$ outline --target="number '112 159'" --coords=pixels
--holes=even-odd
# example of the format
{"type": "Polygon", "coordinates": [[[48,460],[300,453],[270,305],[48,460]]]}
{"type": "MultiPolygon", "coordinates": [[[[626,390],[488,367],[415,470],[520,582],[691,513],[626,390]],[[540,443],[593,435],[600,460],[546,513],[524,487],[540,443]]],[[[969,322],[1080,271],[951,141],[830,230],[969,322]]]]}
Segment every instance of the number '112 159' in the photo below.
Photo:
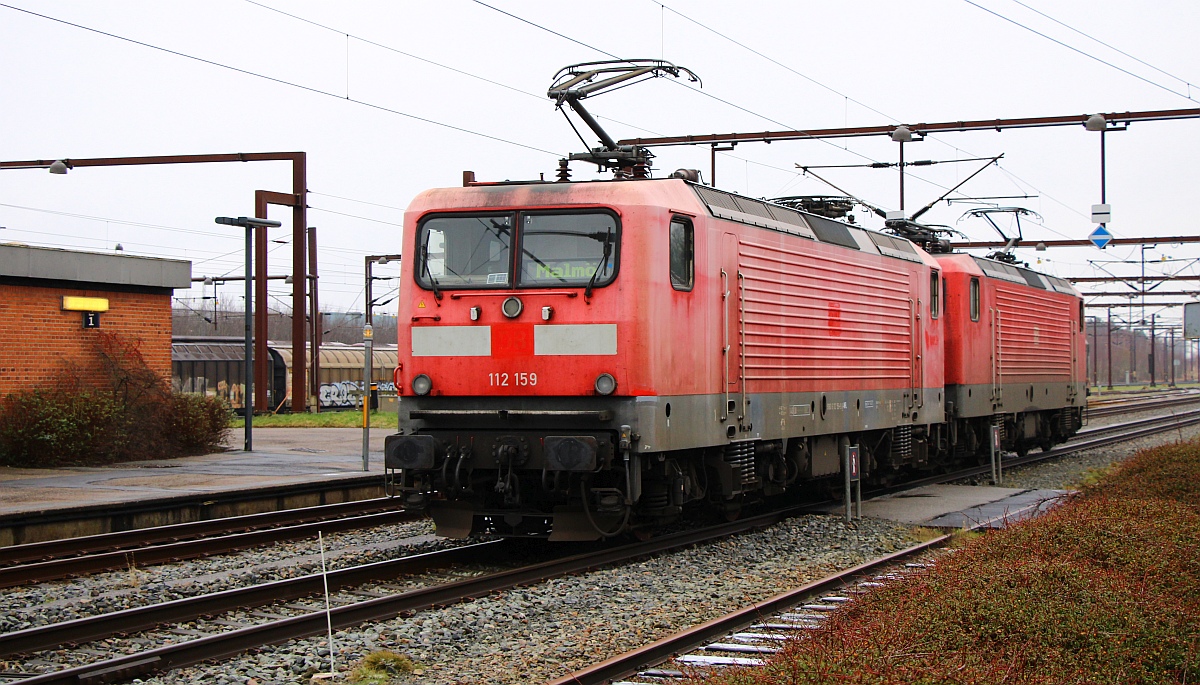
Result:
{"type": "Polygon", "coordinates": [[[488,373],[489,385],[493,387],[528,386],[533,386],[537,384],[538,379],[536,373],[531,373],[521,372],[517,373],[498,372],[496,373],[488,373]]]}

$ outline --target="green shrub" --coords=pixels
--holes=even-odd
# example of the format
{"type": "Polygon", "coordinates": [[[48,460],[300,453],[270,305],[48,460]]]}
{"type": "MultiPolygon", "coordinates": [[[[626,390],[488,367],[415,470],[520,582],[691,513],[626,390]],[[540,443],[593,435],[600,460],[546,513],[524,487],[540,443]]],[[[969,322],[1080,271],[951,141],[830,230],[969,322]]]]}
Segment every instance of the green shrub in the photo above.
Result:
{"type": "Polygon", "coordinates": [[[232,417],[230,409],[221,399],[202,395],[180,393],[171,395],[170,432],[179,450],[190,453],[203,453],[218,450],[230,429],[232,417]]]}
{"type": "Polygon", "coordinates": [[[46,467],[68,465],[92,465],[124,461],[167,458],[219,449],[230,427],[231,413],[220,399],[172,393],[166,381],[148,367],[136,344],[109,332],[98,337],[97,347],[105,374],[102,382],[84,383],[82,373],[65,371],[45,386],[14,393],[0,399],[0,465],[19,467],[46,467]]]}
{"type": "Polygon", "coordinates": [[[119,444],[119,410],[109,397],[72,386],[67,387],[57,384],[50,388],[37,388],[8,396],[0,401],[0,464],[17,467],[36,467],[50,464],[75,465],[94,463],[95,455],[113,451],[119,444]]]}

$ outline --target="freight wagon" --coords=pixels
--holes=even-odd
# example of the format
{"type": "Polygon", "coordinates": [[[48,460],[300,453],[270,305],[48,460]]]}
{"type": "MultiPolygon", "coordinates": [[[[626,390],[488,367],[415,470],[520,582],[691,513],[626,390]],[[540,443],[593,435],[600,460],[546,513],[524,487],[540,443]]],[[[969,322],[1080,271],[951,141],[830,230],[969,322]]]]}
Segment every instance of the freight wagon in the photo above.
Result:
{"type": "MultiPolygon", "coordinates": [[[[176,391],[221,396],[236,410],[244,409],[244,339],[235,337],[190,337],[174,337],[172,347],[172,384],[176,391]]],[[[322,346],[320,354],[318,400],[322,410],[350,409],[361,406],[363,363],[363,346],[330,343],[322,346]]],[[[289,345],[269,343],[268,408],[256,408],[263,411],[291,411],[291,399],[288,393],[291,386],[292,351],[289,345]]],[[[372,359],[372,377],[379,398],[394,397],[395,391],[392,374],[397,362],[396,347],[388,345],[374,345],[372,359]]]]}

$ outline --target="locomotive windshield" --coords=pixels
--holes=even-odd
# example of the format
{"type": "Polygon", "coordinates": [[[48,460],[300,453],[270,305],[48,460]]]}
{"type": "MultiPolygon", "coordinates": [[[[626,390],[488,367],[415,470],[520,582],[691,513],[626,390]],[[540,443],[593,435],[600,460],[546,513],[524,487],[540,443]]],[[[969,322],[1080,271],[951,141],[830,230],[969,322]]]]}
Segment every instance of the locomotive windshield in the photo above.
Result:
{"type": "Polygon", "coordinates": [[[610,283],[616,275],[618,228],[616,216],[604,211],[580,212],[529,212],[480,215],[442,215],[425,219],[419,227],[415,276],[418,284],[431,289],[492,288],[522,287],[598,287],[610,283]],[[517,258],[513,258],[514,239],[519,248],[517,258]]]}

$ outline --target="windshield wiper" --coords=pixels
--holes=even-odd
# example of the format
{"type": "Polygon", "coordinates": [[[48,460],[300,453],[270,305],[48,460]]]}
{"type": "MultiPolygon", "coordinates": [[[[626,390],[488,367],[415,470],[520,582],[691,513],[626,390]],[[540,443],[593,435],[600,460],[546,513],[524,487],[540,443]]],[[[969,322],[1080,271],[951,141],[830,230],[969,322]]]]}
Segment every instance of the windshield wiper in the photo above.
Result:
{"type": "Polygon", "coordinates": [[[603,255],[588,283],[585,289],[585,300],[590,300],[591,295],[597,278],[600,272],[601,268],[606,268],[612,248],[612,229],[609,228],[604,238],[603,255]]]}
{"type": "Polygon", "coordinates": [[[422,245],[422,264],[423,274],[428,277],[436,300],[440,301],[442,299],[442,295],[439,289],[437,280],[431,273],[429,268],[428,249],[427,245],[422,245]]]}

